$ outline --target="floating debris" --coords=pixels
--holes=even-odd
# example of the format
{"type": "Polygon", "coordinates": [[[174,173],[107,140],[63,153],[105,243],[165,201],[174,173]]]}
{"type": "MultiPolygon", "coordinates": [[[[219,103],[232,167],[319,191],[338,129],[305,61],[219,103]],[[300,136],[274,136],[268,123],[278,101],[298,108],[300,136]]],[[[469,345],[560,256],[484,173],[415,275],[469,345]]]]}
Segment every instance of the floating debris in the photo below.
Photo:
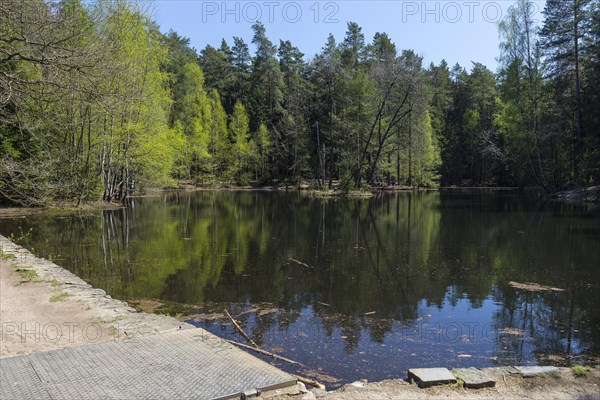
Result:
{"type": "Polygon", "coordinates": [[[498,329],[499,334],[510,335],[521,336],[525,334],[525,331],[520,329],[510,327],[498,329]]]}
{"type": "Polygon", "coordinates": [[[533,292],[554,291],[560,292],[564,291],[564,289],[548,286],[542,285],[535,283],[528,282],[522,283],[511,281],[510,280],[509,285],[514,288],[533,292]]]}
{"type": "Polygon", "coordinates": [[[199,314],[188,316],[189,320],[189,321],[198,322],[211,321],[215,320],[219,320],[227,318],[224,313],[205,313],[203,314],[199,314]]]}
{"type": "Polygon", "coordinates": [[[298,264],[299,265],[309,268],[313,268],[313,267],[301,261],[297,260],[293,258],[289,258],[289,261],[291,261],[298,264]]]}

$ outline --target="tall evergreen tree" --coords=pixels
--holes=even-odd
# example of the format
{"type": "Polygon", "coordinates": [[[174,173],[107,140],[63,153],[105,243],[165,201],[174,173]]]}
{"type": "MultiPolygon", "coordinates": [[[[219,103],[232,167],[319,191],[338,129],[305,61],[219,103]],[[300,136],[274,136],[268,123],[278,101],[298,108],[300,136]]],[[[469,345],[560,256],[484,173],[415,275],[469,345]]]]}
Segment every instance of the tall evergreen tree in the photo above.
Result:
{"type": "Polygon", "coordinates": [[[234,37],[234,44],[231,51],[232,72],[234,76],[234,80],[232,92],[232,100],[234,103],[239,101],[247,105],[250,101],[249,94],[250,93],[249,84],[250,71],[252,60],[248,46],[244,41],[244,40],[238,37],[234,37]]]}
{"type": "Polygon", "coordinates": [[[580,184],[586,177],[586,172],[582,170],[584,162],[584,138],[582,88],[583,84],[582,67],[582,58],[585,51],[585,39],[589,34],[590,29],[592,0],[548,0],[544,10],[544,25],[540,33],[546,54],[551,78],[555,80],[558,97],[567,117],[572,116],[574,121],[573,127],[574,139],[574,164],[573,179],[580,184]]]}
{"type": "Polygon", "coordinates": [[[283,79],[278,61],[276,57],[277,49],[266,35],[266,30],[263,24],[257,23],[252,26],[254,34],[252,42],[256,47],[256,52],[252,62],[251,87],[251,95],[250,111],[254,124],[253,129],[258,128],[258,124],[264,123],[270,126],[274,126],[280,117],[283,110],[282,106],[283,98],[283,79]]]}

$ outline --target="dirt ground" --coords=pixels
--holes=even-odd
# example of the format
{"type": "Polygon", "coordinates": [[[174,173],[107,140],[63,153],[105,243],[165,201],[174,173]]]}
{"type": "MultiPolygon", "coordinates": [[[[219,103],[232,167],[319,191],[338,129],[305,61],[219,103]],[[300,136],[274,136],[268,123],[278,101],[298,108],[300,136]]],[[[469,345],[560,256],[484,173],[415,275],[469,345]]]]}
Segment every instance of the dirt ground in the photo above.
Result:
{"type": "Polygon", "coordinates": [[[594,368],[584,377],[577,377],[569,370],[533,378],[525,378],[517,376],[494,376],[497,382],[495,388],[473,389],[465,389],[455,385],[436,386],[420,390],[415,384],[410,384],[401,380],[391,380],[367,384],[363,387],[358,387],[347,385],[323,398],[336,400],[389,399],[531,399],[548,400],[552,399],[563,400],[585,400],[600,399],[600,369],[594,368]]]}
{"type": "Polygon", "coordinates": [[[96,315],[84,304],[65,296],[59,289],[20,268],[21,272],[17,272],[17,267],[9,260],[0,259],[0,324],[1,328],[0,349],[0,357],[19,355],[62,348],[90,343],[107,342],[115,339],[114,321],[106,321],[96,315]]]}

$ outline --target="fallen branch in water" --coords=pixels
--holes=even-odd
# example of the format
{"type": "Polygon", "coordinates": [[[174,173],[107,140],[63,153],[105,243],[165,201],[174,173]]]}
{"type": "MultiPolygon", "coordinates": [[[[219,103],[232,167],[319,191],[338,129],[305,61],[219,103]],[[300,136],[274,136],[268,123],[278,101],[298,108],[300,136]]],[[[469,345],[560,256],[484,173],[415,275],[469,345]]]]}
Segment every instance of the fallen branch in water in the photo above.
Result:
{"type": "Polygon", "coordinates": [[[313,268],[313,267],[305,263],[300,261],[293,258],[289,258],[289,262],[290,261],[294,262],[302,266],[309,268],[313,268]]]}
{"type": "Polygon", "coordinates": [[[322,384],[316,381],[306,378],[294,374],[290,374],[290,375],[298,380],[298,381],[303,383],[317,388],[322,390],[326,390],[326,387],[322,384]]]}
{"type": "Polygon", "coordinates": [[[522,283],[512,281],[508,282],[511,287],[519,289],[533,292],[548,291],[555,291],[560,292],[564,291],[564,289],[548,286],[542,285],[535,283],[528,282],[522,283]]]}
{"type": "Polygon", "coordinates": [[[251,350],[270,357],[273,358],[292,364],[297,365],[303,365],[300,363],[289,359],[275,354],[259,348],[250,346],[231,340],[227,340],[227,342],[240,347],[251,350]]]}
{"type": "Polygon", "coordinates": [[[236,329],[246,340],[256,348],[260,347],[245,333],[245,332],[239,325],[237,322],[230,314],[227,310],[224,310],[226,314],[236,329]]]}

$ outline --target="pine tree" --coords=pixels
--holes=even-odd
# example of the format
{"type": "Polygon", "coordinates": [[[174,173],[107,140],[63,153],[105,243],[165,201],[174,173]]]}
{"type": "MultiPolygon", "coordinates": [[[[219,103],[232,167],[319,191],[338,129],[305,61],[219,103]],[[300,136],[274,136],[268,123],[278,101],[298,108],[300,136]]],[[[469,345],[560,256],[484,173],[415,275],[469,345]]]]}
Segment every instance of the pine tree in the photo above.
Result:
{"type": "Polygon", "coordinates": [[[223,39],[220,50],[208,45],[202,50],[200,57],[200,65],[205,76],[205,87],[208,92],[214,89],[221,95],[222,102],[227,110],[231,111],[234,104],[234,91],[235,79],[233,71],[231,56],[231,51],[226,43],[223,39]]]}
{"type": "Polygon", "coordinates": [[[240,37],[234,37],[234,45],[231,50],[231,55],[232,71],[234,78],[233,88],[231,93],[233,104],[238,101],[247,104],[250,102],[249,93],[250,92],[249,85],[250,70],[252,61],[247,44],[240,37]]]}
{"type": "Polygon", "coordinates": [[[500,48],[501,52],[500,59],[501,65],[499,90],[503,101],[501,123],[508,159],[509,166],[520,185],[528,184],[526,174],[517,166],[528,165],[531,172],[530,181],[544,187],[547,191],[551,191],[552,182],[547,179],[547,170],[544,166],[547,156],[539,144],[543,142],[543,133],[540,125],[542,93],[541,55],[538,36],[534,22],[534,11],[532,2],[528,0],[519,0],[499,26],[499,30],[501,38],[500,48]]]}
{"type": "Polygon", "coordinates": [[[250,112],[254,124],[253,128],[256,129],[260,123],[264,123],[270,126],[274,126],[280,117],[283,110],[282,106],[283,96],[282,92],[283,86],[283,80],[278,61],[276,57],[276,48],[267,37],[265,27],[261,23],[257,23],[252,26],[254,33],[252,42],[256,47],[256,52],[253,59],[251,79],[251,94],[250,112]]]}
{"type": "Polygon", "coordinates": [[[304,55],[298,48],[294,46],[288,41],[281,41],[278,51],[280,66],[284,78],[283,100],[284,113],[277,127],[281,137],[280,153],[276,169],[288,179],[297,180],[299,171],[303,168],[306,157],[306,140],[309,134],[309,127],[306,122],[308,110],[308,90],[307,83],[302,74],[305,70],[304,55]]]}
{"type": "MultiPolygon", "coordinates": [[[[582,170],[584,159],[584,141],[585,133],[583,129],[582,74],[582,57],[585,51],[585,39],[589,33],[591,17],[590,6],[595,3],[591,0],[548,0],[544,10],[544,25],[540,33],[544,50],[546,54],[551,77],[556,80],[559,87],[563,85],[567,92],[567,98],[562,100],[565,111],[573,117],[574,123],[573,130],[575,138],[575,149],[573,179],[580,184],[585,178],[587,173],[582,170]]],[[[559,98],[563,93],[558,93],[559,98]]]]}
{"type": "Polygon", "coordinates": [[[360,26],[355,22],[347,22],[347,29],[344,40],[340,46],[341,54],[341,58],[344,65],[349,68],[353,68],[358,67],[359,63],[363,61],[366,55],[365,37],[360,26]]]}

